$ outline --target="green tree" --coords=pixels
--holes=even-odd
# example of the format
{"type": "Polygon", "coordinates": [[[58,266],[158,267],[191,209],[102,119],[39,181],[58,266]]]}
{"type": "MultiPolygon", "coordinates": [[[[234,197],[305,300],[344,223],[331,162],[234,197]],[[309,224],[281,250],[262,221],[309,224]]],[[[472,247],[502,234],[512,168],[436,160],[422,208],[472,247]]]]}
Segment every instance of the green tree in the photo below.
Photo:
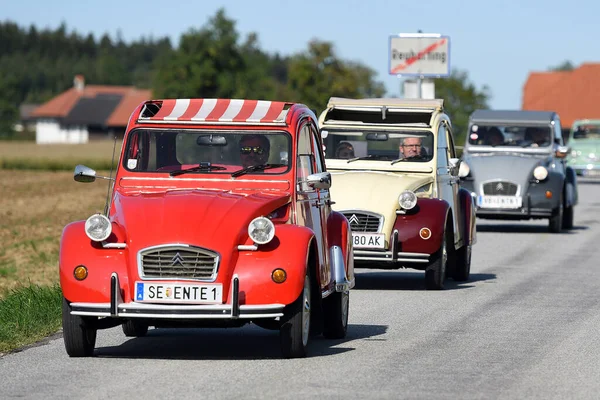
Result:
{"type": "Polygon", "coordinates": [[[554,67],[550,67],[549,70],[552,71],[571,71],[575,69],[575,67],[570,61],[566,60],[560,64],[554,67]]]}
{"type": "Polygon", "coordinates": [[[325,108],[329,98],[333,96],[354,98],[371,97],[382,97],[385,93],[384,85],[374,80],[375,72],[371,69],[359,63],[340,60],[335,53],[333,43],[314,40],[309,43],[308,52],[294,55],[289,62],[288,79],[288,86],[295,97],[294,101],[301,102],[316,110],[321,110],[325,108]]]}
{"type": "Polygon", "coordinates": [[[488,103],[490,96],[489,89],[486,85],[480,90],[471,82],[469,81],[467,72],[454,69],[449,77],[436,79],[434,81],[436,98],[444,99],[444,107],[452,122],[454,138],[457,146],[462,146],[465,141],[468,124],[468,119],[471,113],[477,109],[489,109],[488,103]]]}

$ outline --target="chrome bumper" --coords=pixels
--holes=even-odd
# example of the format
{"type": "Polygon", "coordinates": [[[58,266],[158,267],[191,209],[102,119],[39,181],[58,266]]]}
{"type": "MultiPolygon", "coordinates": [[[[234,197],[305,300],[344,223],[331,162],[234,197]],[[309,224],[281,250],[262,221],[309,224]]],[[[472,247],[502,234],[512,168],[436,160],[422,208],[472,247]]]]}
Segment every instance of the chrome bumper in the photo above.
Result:
{"type": "Polygon", "coordinates": [[[368,261],[387,262],[394,263],[398,262],[411,263],[428,263],[431,255],[427,253],[421,253],[399,252],[397,251],[398,243],[398,231],[394,230],[391,240],[391,250],[382,251],[380,250],[367,250],[353,249],[354,261],[368,261]]]}
{"type": "Polygon", "coordinates": [[[239,305],[239,281],[236,275],[232,280],[232,303],[211,305],[151,304],[134,302],[124,303],[120,293],[120,287],[117,274],[113,273],[111,277],[111,303],[90,303],[74,302],[70,304],[72,315],[102,317],[125,318],[175,319],[199,320],[204,319],[250,319],[283,317],[285,304],[239,305]]]}

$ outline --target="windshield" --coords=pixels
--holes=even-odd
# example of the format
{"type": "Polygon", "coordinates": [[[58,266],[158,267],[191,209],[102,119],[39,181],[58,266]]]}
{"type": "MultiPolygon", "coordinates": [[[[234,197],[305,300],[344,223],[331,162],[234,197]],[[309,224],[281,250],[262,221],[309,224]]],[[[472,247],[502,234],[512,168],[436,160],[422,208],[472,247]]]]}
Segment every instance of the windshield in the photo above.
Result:
{"type": "Polygon", "coordinates": [[[600,139],[600,124],[591,124],[587,125],[578,125],[573,132],[572,138],[576,140],[585,139],[600,139]]]}
{"type": "Polygon", "coordinates": [[[517,146],[525,148],[548,147],[552,142],[552,131],[550,127],[546,126],[522,126],[500,125],[489,125],[475,124],[471,126],[468,142],[471,146],[489,146],[496,147],[501,146],[517,146]]]}
{"type": "Polygon", "coordinates": [[[287,132],[245,131],[167,130],[153,130],[137,129],[129,134],[123,160],[124,168],[134,172],[168,172],[175,176],[183,175],[173,171],[184,171],[191,173],[230,174],[247,167],[270,163],[278,164],[278,168],[267,168],[251,170],[248,174],[281,174],[289,169],[289,154],[291,150],[291,138],[287,132]]]}
{"type": "Polygon", "coordinates": [[[350,162],[357,160],[423,162],[430,161],[434,155],[433,138],[432,132],[422,131],[389,132],[372,130],[364,131],[323,131],[322,133],[325,149],[326,159],[333,159],[346,160],[350,162]]]}

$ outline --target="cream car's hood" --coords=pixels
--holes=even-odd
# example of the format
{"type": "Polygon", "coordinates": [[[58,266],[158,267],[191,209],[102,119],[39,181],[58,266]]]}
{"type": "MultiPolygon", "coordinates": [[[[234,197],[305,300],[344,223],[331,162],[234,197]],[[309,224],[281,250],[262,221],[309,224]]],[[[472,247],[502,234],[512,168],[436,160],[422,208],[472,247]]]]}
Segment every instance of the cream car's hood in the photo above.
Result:
{"type": "Polygon", "coordinates": [[[384,223],[382,232],[390,233],[395,220],[396,211],[399,207],[398,198],[403,190],[415,190],[434,181],[430,174],[402,174],[378,171],[335,171],[330,171],[332,176],[331,198],[335,203],[332,207],[336,211],[361,210],[384,215],[384,223]]]}

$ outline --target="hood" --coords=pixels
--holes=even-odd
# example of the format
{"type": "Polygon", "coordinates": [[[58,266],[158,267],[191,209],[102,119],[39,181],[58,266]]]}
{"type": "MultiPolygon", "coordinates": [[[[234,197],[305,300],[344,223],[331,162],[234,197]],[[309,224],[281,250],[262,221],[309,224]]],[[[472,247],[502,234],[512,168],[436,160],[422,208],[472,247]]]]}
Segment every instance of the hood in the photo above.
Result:
{"type": "Polygon", "coordinates": [[[261,215],[266,215],[281,206],[289,202],[291,196],[287,193],[268,194],[262,193],[236,193],[225,191],[195,190],[172,190],[155,193],[139,193],[127,194],[117,191],[113,204],[115,221],[124,228],[129,248],[135,252],[146,247],[171,243],[184,243],[222,252],[231,252],[231,244],[237,245],[244,235],[247,235],[247,226],[252,219],[261,215]]]}
{"type": "Polygon", "coordinates": [[[551,158],[547,156],[539,155],[527,155],[515,153],[496,153],[486,153],[465,155],[462,162],[466,162],[470,169],[470,173],[474,181],[474,188],[478,194],[481,194],[481,184],[486,181],[493,180],[500,180],[513,182],[519,185],[523,189],[527,188],[529,180],[532,178],[532,173],[534,168],[539,165],[547,166],[551,158]]]}
{"type": "Polygon", "coordinates": [[[398,197],[403,190],[415,190],[424,185],[434,181],[430,174],[401,174],[388,172],[368,171],[336,171],[331,173],[332,177],[332,185],[330,191],[334,209],[339,211],[350,210],[364,210],[384,215],[384,232],[389,231],[395,220],[395,213],[398,208],[398,197]]]}

